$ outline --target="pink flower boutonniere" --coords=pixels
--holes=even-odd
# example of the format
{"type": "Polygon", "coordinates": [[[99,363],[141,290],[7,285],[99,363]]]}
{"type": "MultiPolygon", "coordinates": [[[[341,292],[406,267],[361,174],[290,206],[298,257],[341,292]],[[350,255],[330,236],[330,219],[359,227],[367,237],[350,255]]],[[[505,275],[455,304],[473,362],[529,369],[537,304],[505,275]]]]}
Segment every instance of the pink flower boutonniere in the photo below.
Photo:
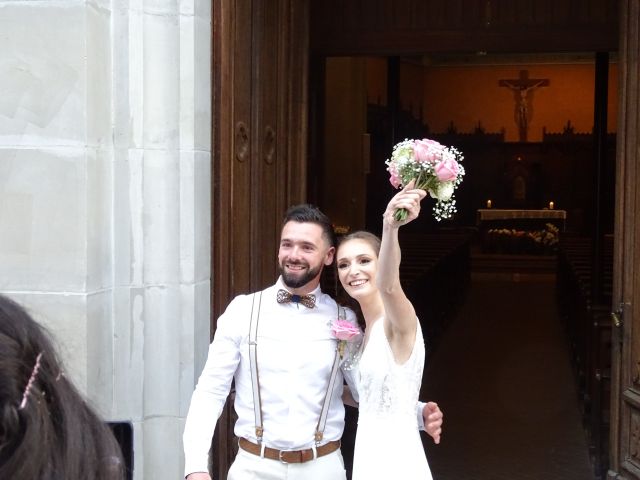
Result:
{"type": "Polygon", "coordinates": [[[359,339],[361,332],[358,326],[344,319],[336,319],[331,326],[331,332],[338,341],[338,349],[341,360],[343,357],[347,343],[355,342],[359,339]]]}

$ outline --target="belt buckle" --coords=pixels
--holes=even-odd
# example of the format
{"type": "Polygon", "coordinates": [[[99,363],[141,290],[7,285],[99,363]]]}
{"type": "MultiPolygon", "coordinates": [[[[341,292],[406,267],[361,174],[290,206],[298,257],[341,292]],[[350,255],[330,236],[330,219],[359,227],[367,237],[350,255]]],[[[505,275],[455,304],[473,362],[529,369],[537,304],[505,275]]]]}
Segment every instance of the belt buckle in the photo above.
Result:
{"type": "Polygon", "coordinates": [[[290,463],[285,460],[284,461],[283,455],[290,451],[291,450],[280,450],[278,453],[279,461],[284,464],[288,464],[290,463]]]}

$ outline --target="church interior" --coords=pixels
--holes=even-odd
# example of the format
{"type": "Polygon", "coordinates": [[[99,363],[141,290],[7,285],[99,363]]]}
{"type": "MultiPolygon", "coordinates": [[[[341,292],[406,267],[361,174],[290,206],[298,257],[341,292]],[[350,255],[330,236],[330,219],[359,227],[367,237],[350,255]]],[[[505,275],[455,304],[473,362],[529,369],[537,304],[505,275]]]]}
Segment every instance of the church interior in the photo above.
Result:
{"type": "MultiPolygon", "coordinates": [[[[400,234],[403,255],[400,278],[419,315],[428,349],[421,399],[437,401],[446,415],[441,446],[422,438],[436,479],[549,479],[582,480],[606,478],[608,466],[611,329],[610,311],[612,283],[618,68],[615,52],[537,50],[513,52],[429,52],[413,55],[374,54],[350,55],[329,54],[313,56],[311,90],[316,96],[309,120],[313,134],[308,180],[309,196],[334,219],[338,234],[360,229],[380,232],[380,216],[394,191],[385,165],[394,144],[405,139],[429,138],[462,151],[466,176],[456,192],[457,212],[451,219],[436,221],[430,213],[434,200],[426,198],[420,218],[400,234]]],[[[343,448],[347,463],[358,414],[350,410],[343,448]]],[[[330,292],[336,280],[325,278],[330,292]]]]}

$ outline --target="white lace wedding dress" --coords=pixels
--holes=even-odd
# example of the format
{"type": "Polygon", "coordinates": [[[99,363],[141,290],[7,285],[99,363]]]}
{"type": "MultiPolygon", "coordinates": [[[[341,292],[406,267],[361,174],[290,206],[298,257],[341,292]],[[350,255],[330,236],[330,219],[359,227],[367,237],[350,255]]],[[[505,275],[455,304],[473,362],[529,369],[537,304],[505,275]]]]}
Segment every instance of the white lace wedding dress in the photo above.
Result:
{"type": "Polygon", "coordinates": [[[373,324],[367,344],[357,366],[359,402],[359,416],[354,455],[352,480],[390,480],[394,479],[411,480],[431,480],[432,477],[418,430],[416,408],[422,377],[425,355],[424,341],[419,324],[411,357],[404,364],[397,364],[385,334],[382,319],[373,324]]]}

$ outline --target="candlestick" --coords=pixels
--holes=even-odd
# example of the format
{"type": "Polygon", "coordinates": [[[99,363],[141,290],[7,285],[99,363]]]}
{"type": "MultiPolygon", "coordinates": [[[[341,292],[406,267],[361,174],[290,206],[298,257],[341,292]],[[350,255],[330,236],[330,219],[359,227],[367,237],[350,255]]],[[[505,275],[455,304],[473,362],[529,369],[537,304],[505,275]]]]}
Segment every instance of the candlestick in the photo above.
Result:
{"type": "Polygon", "coordinates": [[[492,202],[489,198],[489,200],[487,200],[486,205],[488,209],[492,208],[492,202]]]}
{"type": "Polygon", "coordinates": [[[555,202],[551,201],[549,203],[549,209],[552,210],[554,209],[554,203],[555,202]]]}

